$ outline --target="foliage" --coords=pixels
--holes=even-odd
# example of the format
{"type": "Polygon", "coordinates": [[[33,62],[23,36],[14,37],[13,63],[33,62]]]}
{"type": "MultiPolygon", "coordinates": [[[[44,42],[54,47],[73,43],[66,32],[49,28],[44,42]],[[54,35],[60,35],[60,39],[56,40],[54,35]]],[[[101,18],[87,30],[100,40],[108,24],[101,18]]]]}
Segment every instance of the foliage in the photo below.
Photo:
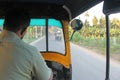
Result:
{"type": "Polygon", "coordinates": [[[88,22],[86,18],[84,26],[87,27],[89,27],[90,26],[89,21],[88,22]]]}
{"type": "MultiPolygon", "coordinates": [[[[106,22],[105,17],[101,16],[102,17],[98,20],[96,16],[95,15],[93,19],[92,20],[93,24],[91,27],[89,24],[89,20],[88,22],[87,18],[86,19],[83,27],[80,31],[76,32],[76,33],[73,37],[72,42],[85,47],[92,49],[97,52],[100,53],[105,54],[106,52],[106,22]]],[[[111,56],[112,54],[116,54],[120,53],[120,20],[116,19],[118,18],[112,18],[114,19],[110,20],[110,46],[111,56]]],[[[87,13],[86,13],[86,17],[89,17],[90,16],[87,16],[89,14],[87,13]]]]}
{"type": "Polygon", "coordinates": [[[113,20],[111,20],[111,27],[114,28],[120,28],[120,22],[117,18],[113,18],[113,20]]]}
{"type": "Polygon", "coordinates": [[[85,14],[86,17],[89,17],[89,13],[87,11],[85,14]]]}
{"type": "Polygon", "coordinates": [[[97,26],[98,24],[98,20],[96,16],[94,16],[93,20],[92,18],[93,26],[97,26]]]}
{"type": "Polygon", "coordinates": [[[85,24],[84,22],[85,27],[89,27],[90,25],[88,20],[87,19],[90,15],[89,14],[87,11],[85,14],[86,20],[85,18],[85,24]]]}
{"type": "Polygon", "coordinates": [[[36,40],[44,35],[44,32],[42,31],[46,31],[42,28],[44,27],[31,26],[27,28],[27,32],[24,38],[23,39],[24,41],[28,43],[32,42],[36,40]]]}
{"type": "MultiPolygon", "coordinates": [[[[79,31],[81,36],[83,37],[96,38],[105,38],[106,36],[106,29],[105,28],[93,27],[84,28],[86,27],[82,28],[82,29],[83,30],[79,31]]],[[[115,29],[111,28],[110,31],[110,37],[120,37],[120,29],[115,29]]]]}
{"type": "Polygon", "coordinates": [[[102,15],[99,21],[99,26],[105,28],[106,24],[105,16],[104,18],[102,15]]]}

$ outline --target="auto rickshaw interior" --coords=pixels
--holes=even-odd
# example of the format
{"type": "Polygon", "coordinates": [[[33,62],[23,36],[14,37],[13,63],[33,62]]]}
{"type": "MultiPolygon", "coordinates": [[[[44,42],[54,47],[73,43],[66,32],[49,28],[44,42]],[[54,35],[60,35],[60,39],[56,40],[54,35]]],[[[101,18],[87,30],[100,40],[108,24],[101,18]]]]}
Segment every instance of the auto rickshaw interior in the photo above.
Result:
{"type": "Polygon", "coordinates": [[[53,70],[54,78],[54,80],[64,80],[71,79],[71,64],[69,44],[68,35],[68,23],[70,19],[69,14],[66,9],[63,8],[62,5],[50,4],[40,3],[36,3],[28,2],[30,3],[24,2],[26,3],[22,2],[18,3],[10,2],[5,3],[3,2],[4,3],[0,5],[0,10],[1,20],[0,18],[1,23],[1,27],[3,26],[4,18],[5,13],[10,9],[8,8],[22,8],[28,11],[30,15],[31,19],[30,23],[30,27],[28,27],[27,32],[23,40],[27,42],[27,41],[25,40],[37,39],[39,39],[38,40],[34,40],[34,42],[28,42],[29,43],[37,48],[43,56],[46,61],[48,66],[53,70]],[[59,48],[59,45],[63,45],[61,46],[59,48]],[[39,40],[39,44],[37,41],[39,40]]]}
{"type": "MultiPolygon", "coordinates": [[[[47,63],[47,65],[53,69],[54,75],[54,80],[72,80],[71,75],[72,74],[71,69],[71,62],[70,51],[69,38],[68,27],[69,21],[76,17],[80,14],[82,13],[103,0],[0,0],[0,15],[1,21],[4,21],[4,17],[6,12],[9,8],[19,7],[20,8],[26,9],[30,14],[31,19],[31,23],[30,27],[34,28],[33,27],[33,26],[39,28],[38,33],[41,29],[43,33],[39,35],[38,35],[34,37],[39,37],[43,36],[47,37],[44,39],[45,46],[43,47],[46,49],[40,50],[40,51],[45,59],[47,63]],[[54,39],[61,41],[61,36],[63,41],[64,50],[61,51],[64,51],[62,55],[62,52],[52,50],[49,45],[51,38],[49,38],[50,34],[54,33],[55,35],[54,39]],[[58,33],[62,31],[62,35],[58,33]],[[54,32],[52,32],[53,30],[54,27],[54,32]],[[40,23],[35,23],[38,22],[40,23]],[[56,23],[58,24],[53,24],[56,23]],[[58,31],[55,31],[56,30],[58,31]]],[[[109,1],[110,0],[105,0],[104,10],[103,10],[105,14],[109,14],[113,12],[113,10],[112,12],[109,6],[107,9],[106,4],[106,3],[110,2],[109,1]]],[[[114,11],[116,12],[117,11],[119,7],[117,7],[113,6],[115,7],[114,11]]],[[[118,0],[116,0],[117,3],[118,0]]],[[[118,3],[115,4],[118,5],[118,3]]],[[[31,35],[33,35],[32,34],[28,34],[31,35]]],[[[106,79],[108,80],[107,77],[106,79]]],[[[32,33],[34,34],[36,33],[32,33]]]]}

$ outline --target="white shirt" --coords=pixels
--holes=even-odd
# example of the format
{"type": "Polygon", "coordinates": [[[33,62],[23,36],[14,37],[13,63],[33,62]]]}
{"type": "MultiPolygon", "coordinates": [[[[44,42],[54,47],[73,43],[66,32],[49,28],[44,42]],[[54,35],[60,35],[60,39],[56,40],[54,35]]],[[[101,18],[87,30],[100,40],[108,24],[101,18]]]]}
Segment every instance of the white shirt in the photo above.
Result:
{"type": "Polygon", "coordinates": [[[50,78],[51,72],[51,71],[47,66],[43,58],[39,52],[36,48],[28,44],[23,42],[15,33],[5,30],[0,34],[0,80],[32,80],[31,77],[31,75],[35,75],[36,79],[39,80],[48,80],[50,78]]]}

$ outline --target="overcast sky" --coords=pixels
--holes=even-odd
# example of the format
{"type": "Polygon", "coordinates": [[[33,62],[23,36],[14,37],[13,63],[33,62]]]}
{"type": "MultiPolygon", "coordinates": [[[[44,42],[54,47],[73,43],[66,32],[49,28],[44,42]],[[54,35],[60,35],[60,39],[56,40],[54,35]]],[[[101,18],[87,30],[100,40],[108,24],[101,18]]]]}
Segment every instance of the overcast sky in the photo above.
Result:
{"type": "MultiPolygon", "coordinates": [[[[77,17],[75,18],[80,18],[84,23],[86,18],[85,15],[85,13],[88,12],[89,16],[87,19],[90,23],[92,26],[92,20],[95,15],[99,20],[101,16],[105,16],[102,11],[103,7],[103,2],[102,2],[98,4],[85,12],[77,17]]],[[[110,19],[114,18],[115,17],[119,19],[120,21],[120,13],[116,13],[118,14],[114,14],[110,15],[110,19]]]]}

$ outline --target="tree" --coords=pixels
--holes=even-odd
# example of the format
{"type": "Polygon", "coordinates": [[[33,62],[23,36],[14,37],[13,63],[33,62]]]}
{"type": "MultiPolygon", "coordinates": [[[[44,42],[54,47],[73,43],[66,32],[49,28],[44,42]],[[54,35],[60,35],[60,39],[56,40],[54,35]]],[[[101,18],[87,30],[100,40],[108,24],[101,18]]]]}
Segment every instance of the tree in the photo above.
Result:
{"type": "Polygon", "coordinates": [[[89,17],[89,13],[87,11],[85,14],[86,18],[89,17]]]}
{"type": "Polygon", "coordinates": [[[100,20],[99,21],[100,27],[106,27],[106,21],[105,17],[101,16],[100,20]]]}
{"type": "Polygon", "coordinates": [[[120,22],[117,18],[113,18],[112,22],[111,20],[112,26],[112,28],[116,28],[120,27],[120,22]]]}
{"type": "Polygon", "coordinates": [[[86,19],[85,22],[85,27],[89,27],[89,22],[87,18],[89,17],[89,13],[87,11],[85,14],[86,19]]]}
{"type": "Polygon", "coordinates": [[[98,20],[96,16],[94,16],[94,18],[92,20],[93,26],[97,26],[98,24],[98,20]]]}
{"type": "Polygon", "coordinates": [[[84,26],[87,27],[89,27],[89,23],[87,19],[86,18],[84,26]]]}

